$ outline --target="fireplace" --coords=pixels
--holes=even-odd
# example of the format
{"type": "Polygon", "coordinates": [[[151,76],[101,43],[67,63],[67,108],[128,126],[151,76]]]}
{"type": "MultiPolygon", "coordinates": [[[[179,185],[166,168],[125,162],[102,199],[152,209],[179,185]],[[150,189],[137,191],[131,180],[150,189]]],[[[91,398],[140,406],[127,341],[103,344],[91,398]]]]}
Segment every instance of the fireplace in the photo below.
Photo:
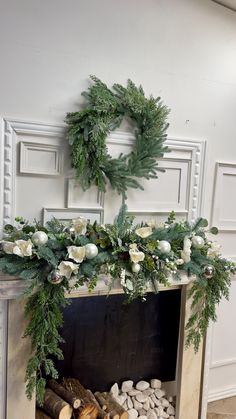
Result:
{"type": "MultiPolygon", "coordinates": [[[[63,334],[67,341],[64,351],[65,355],[65,361],[58,364],[61,375],[77,374],[81,381],[89,380],[90,384],[84,381],[84,385],[97,390],[106,390],[113,382],[131,378],[135,381],[141,379],[160,378],[164,381],[168,394],[176,396],[177,406],[176,419],[198,419],[200,414],[201,384],[202,350],[195,354],[192,348],[184,349],[185,326],[188,316],[190,302],[187,298],[187,291],[192,281],[183,275],[181,281],[173,281],[169,289],[161,286],[159,295],[148,294],[147,303],[136,302],[129,306],[123,306],[123,296],[122,291],[118,283],[112,288],[110,297],[106,298],[107,289],[102,281],[90,295],[85,287],[72,292],[70,296],[76,299],[65,312],[65,326],[63,334]],[[104,373],[103,380],[91,379],[96,363],[93,359],[99,356],[99,350],[95,351],[93,340],[90,336],[95,333],[94,340],[105,343],[97,363],[104,373]],[[145,345],[139,345],[143,338],[152,348],[151,356],[144,362],[142,358],[145,353],[145,345]],[[135,318],[138,322],[133,337],[125,338],[132,328],[132,323],[135,318]],[[78,357],[73,354],[75,346],[76,334],[80,335],[78,357]],[[164,316],[168,318],[165,328],[158,327],[158,322],[164,316]],[[135,362],[133,353],[135,348],[140,366],[140,370],[135,369],[135,362]],[[85,344],[83,351],[83,344],[87,333],[88,338],[87,343],[91,349],[90,354],[85,344]],[[126,340],[124,353],[122,353],[122,345],[118,344],[120,340],[126,340]],[[102,338],[94,328],[95,319],[96,327],[102,328],[102,338]],[[106,371],[105,363],[100,362],[105,355],[109,366],[106,371]],[[83,313],[79,323],[74,320],[79,312],[83,313]],[[111,372],[111,366],[115,354],[115,358],[113,378],[111,372]],[[89,313],[87,317],[83,312],[86,306],[89,313]],[[116,333],[117,325],[120,325],[118,338],[116,333]],[[112,342],[110,350],[107,345],[110,338],[112,342]],[[167,350],[171,345],[172,349],[169,354],[167,350]],[[121,366],[117,360],[122,360],[121,366]],[[94,317],[95,312],[100,314],[94,317]],[[89,363],[92,368],[89,372],[89,363]],[[114,352],[109,356],[109,351],[114,352]],[[77,322],[76,331],[74,327],[77,322]]],[[[25,322],[23,312],[24,302],[18,298],[25,286],[22,280],[13,279],[5,275],[0,276],[0,295],[2,311],[1,361],[2,369],[1,403],[2,413],[1,419],[13,419],[17,407],[17,412],[22,412],[24,419],[34,419],[35,413],[35,400],[29,401],[25,398],[24,372],[30,352],[30,342],[22,338],[25,322]]]]}
{"type": "Polygon", "coordinates": [[[180,312],[181,290],[177,289],[155,294],[149,293],[145,302],[137,300],[130,304],[124,304],[124,296],[120,294],[108,296],[97,296],[73,299],[72,304],[64,309],[64,324],[61,334],[65,341],[62,347],[65,359],[55,363],[61,377],[72,377],[80,379],[83,385],[93,391],[108,391],[115,381],[120,385],[126,378],[137,382],[142,379],[147,380],[157,377],[162,381],[175,381],[176,371],[180,312]]]}

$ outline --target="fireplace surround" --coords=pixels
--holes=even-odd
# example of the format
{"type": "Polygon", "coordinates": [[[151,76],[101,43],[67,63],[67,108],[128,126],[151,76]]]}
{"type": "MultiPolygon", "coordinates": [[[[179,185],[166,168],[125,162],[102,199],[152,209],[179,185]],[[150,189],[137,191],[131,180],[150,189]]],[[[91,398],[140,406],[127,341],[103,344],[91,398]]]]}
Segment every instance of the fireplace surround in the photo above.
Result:
{"type": "MultiPolygon", "coordinates": [[[[15,416],[16,408],[19,415],[23,415],[24,419],[34,419],[35,415],[35,400],[28,401],[25,395],[25,389],[24,376],[28,358],[30,354],[30,342],[22,337],[26,323],[24,316],[24,302],[23,298],[19,298],[26,286],[23,280],[18,280],[6,275],[0,274],[0,303],[1,311],[0,318],[1,324],[0,351],[1,361],[0,412],[0,419],[11,419],[15,416]]],[[[160,292],[162,292],[179,289],[181,293],[180,320],[178,351],[176,374],[176,379],[165,383],[164,386],[169,394],[176,396],[177,406],[176,419],[198,419],[200,416],[201,392],[202,366],[202,359],[203,353],[202,346],[196,355],[192,347],[187,349],[184,347],[185,331],[185,325],[189,316],[191,302],[187,297],[188,290],[194,278],[188,278],[184,273],[179,281],[172,280],[169,288],[160,285],[160,292]]],[[[99,296],[107,294],[107,288],[101,280],[95,289],[89,294],[86,287],[82,287],[67,296],[71,298],[78,298],[92,296],[99,296]]],[[[123,292],[118,282],[116,283],[110,292],[112,294],[120,294],[123,292]]]]}

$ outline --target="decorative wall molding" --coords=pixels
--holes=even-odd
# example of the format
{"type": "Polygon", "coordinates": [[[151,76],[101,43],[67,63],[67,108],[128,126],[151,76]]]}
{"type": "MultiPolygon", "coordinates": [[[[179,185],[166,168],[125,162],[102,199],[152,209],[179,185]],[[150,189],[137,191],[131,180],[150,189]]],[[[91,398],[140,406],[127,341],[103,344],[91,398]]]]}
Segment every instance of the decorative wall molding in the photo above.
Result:
{"type": "MultiPolygon", "coordinates": [[[[229,387],[225,387],[218,391],[212,392],[209,393],[208,398],[208,402],[210,402],[226,398],[236,396],[236,386],[227,386],[229,387]]],[[[207,416],[203,417],[201,418],[203,419],[207,418],[205,417],[207,416]]]]}
{"type": "Polygon", "coordinates": [[[44,225],[47,221],[50,221],[53,217],[57,218],[66,224],[66,221],[77,218],[77,217],[81,216],[87,219],[92,223],[96,221],[99,223],[103,223],[103,209],[85,208],[78,208],[72,209],[68,208],[56,209],[43,208],[43,221],[44,225]]]}
{"type": "Polygon", "coordinates": [[[20,141],[20,161],[19,170],[21,174],[28,174],[40,176],[59,176],[62,174],[63,164],[63,151],[61,146],[56,144],[55,145],[43,143],[42,141],[35,143],[28,141],[20,141]],[[33,154],[34,158],[32,160],[33,154]]]}
{"type": "Polygon", "coordinates": [[[236,231],[236,199],[232,192],[236,187],[236,164],[230,163],[216,162],[216,169],[214,189],[214,197],[212,207],[212,224],[217,225],[220,231],[236,231]]]}
{"type": "MultiPolygon", "coordinates": [[[[179,170],[180,186],[180,199],[178,203],[171,202],[158,202],[154,200],[155,196],[153,196],[153,202],[145,203],[148,199],[144,192],[128,190],[128,198],[127,203],[129,211],[135,215],[152,216],[162,214],[168,214],[173,208],[178,216],[182,216],[190,221],[196,219],[201,214],[202,189],[205,158],[205,141],[193,141],[186,139],[182,139],[168,138],[166,142],[172,153],[167,153],[164,158],[159,160],[160,167],[165,167],[169,170],[179,170]],[[135,195],[135,208],[131,206],[135,195]],[[139,202],[136,196],[140,197],[139,202]],[[185,197],[186,202],[183,201],[185,197]]],[[[113,151],[116,158],[121,152],[128,153],[132,146],[135,140],[134,136],[130,133],[119,131],[111,133],[107,140],[108,148],[109,152],[113,151]]],[[[160,189],[160,178],[158,183],[156,184],[155,189],[157,192],[157,197],[160,189]]],[[[106,199],[109,197],[108,193],[104,202],[106,207],[106,199]]],[[[149,180],[148,182],[149,186],[152,180],[149,180]]]]}
{"type": "Polygon", "coordinates": [[[83,191],[76,178],[69,178],[67,188],[67,208],[81,208],[92,209],[103,209],[104,203],[104,194],[98,190],[96,186],[91,187],[88,191],[83,191]]]}
{"type": "Polygon", "coordinates": [[[236,357],[231,357],[233,358],[228,358],[212,362],[210,368],[218,368],[234,364],[236,364],[236,357]]]}

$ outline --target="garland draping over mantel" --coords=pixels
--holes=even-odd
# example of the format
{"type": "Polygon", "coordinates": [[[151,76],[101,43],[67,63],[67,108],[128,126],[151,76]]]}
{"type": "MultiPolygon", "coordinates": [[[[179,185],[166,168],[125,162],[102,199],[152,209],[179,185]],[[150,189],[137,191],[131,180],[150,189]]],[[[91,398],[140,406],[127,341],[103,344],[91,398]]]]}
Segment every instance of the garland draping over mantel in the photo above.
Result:
{"type": "Polygon", "coordinates": [[[63,322],[62,307],[69,303],[65,296],[65,290],[70,292],[72,288],[87,284],[89,291],[95,287],[98,279],[105,276],[106,283],[111,287],[114,280],[119,278],[128,302],[140,296],[144,302],[148,286],[152,286],[154,292],[158,292],[158,284],[165,284],[167,288],[170,275],[180,279],[180,271],[185,271],[189,275],[196,275],[197,279],[193,283],[190,293],[192,298],[191,315],[186,327],[188,331],[186,346],[193,344],[196,352],[211,320],[216,321],[216,306],[223,297],[229,297],[230,275],[235,272],[235,264],[221,257],[219,245],[207,238],[207,233],[217,234],[217,228],[207,229],[207,220],[200,218],[192,224],[186,221],[175,223],[175,216],[172,212],[165,224],[152,222],[133,225],[133,218],[127,214],[127,207],[123,205],[113,224],[99,225],[97,223],[91,224],[84,218],[74,219],[67,227],[55,218],[48,222],[46,228],[39,223],[31,225],[21,218],[16,218],[16,225],[5,225],[5,240],[1,242],[0,259],[0,270],[27,281],[29,285],[26,292],[28,298],[25,309],[29,321],[24,336],[30,336],[32,344],[32,355],[29,361],[26,373],[27,395],[30,399],[36,387],[38,403],[42,405],[47,376],[58,377],[52,358],[62,359],[60,328],[63,322]]]}

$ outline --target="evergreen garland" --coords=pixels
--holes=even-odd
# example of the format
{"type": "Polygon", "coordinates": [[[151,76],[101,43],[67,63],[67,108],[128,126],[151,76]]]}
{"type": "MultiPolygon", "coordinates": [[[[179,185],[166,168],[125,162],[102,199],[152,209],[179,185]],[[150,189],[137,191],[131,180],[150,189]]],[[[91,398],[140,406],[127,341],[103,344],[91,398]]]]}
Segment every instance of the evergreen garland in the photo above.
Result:
{"type": "Polygon", "coordinates": [[[81,185],[84,191],[95,184],[101,192],[106,190],[107,178],[112,188],[125,197],[128,188],[143,188],[137,178],[157,178],[157,172],[164,170],[158,167],[157,159],[161,158],[169,149],[163,145],[166,139],[166,132],[168,125],[166,121],[169,111],[160,101],[160,97],[156,98],[152,97],[146,98],[142,86],[138,87],[129,79],[126,88],[118,84],[113,84],[113,92],[104,83],[94,76],[90,76],[93,82],[88,91],[81,94],[87,99],[87,108],[78,112],[68,113],[65,120],[68,125],[68,138],[72,151],[72,164],[75,169],[81,185]],[[108,153],[106,145],[106,139],[110,132],[119,127],[124,117],[128,118],[134,124],[136,141],[131,152],[126,155],[121,154],[118,158],[112,158],[108,153]]]}
{"type": "Polygon", "coordinates": [[[92,225],[82,218],[74,220],[66,228],[57,218],[50,221],[45,229],[38,222],[31,226],[21,218],[17,219],[18,224],[5,226],[6,237],[0,244],[0,271],[13,275],[29,283],[26,292],[28,297],[25,310],[29,322],[24,335],[30,337],[32,345],[32,354],[26,371],[27,395],[30,399],[36,387],[37,399],[39,405],[43,403],[46,380],[48,376],[57,378],[58,374],[54,365],[53,358],[62,359],[60,328],[63,322],[62,309],[69,302],[64,293],[85,284],[90,291],[95,287],[98,279],[104,278],[108,284],[108,292],[114,281],[119,277],[128,303],[140,297],[144,300],[150,286],[156,293],[160,283],[167,286],[172,278],[178,279],[182,270],[189,275],[196,275],[196,279],[192,282],[190,293],[192,300],[192,312],[186,327],[188,331],[186,345],[193,345],[196,352],[202,339],[205,335],[210,320],[216,321],[216,307],[222,297],[229,298],[230,275],[235,272],[235,264],[220,257],[218,244],[208,240],[207,233],[217,234],[216,227],[207,230],[207,220],[200,218],[192,224],[186,221],[176,223],[174,212],[170,214],[166,223],[161,225],[153,222],[147,224],[133,225],[133,218],[127,214],[127,207],[123,205],[113,224],[99,225],[96,222],[92,225]],[[35,242],[35,234],[42,233],[46,236],[46,242],[35,242]],[[86,248],[92,246],[97,252],[91,257],[86,248]],[[162,249],[163,241],[169,250],[162,249]]]}

